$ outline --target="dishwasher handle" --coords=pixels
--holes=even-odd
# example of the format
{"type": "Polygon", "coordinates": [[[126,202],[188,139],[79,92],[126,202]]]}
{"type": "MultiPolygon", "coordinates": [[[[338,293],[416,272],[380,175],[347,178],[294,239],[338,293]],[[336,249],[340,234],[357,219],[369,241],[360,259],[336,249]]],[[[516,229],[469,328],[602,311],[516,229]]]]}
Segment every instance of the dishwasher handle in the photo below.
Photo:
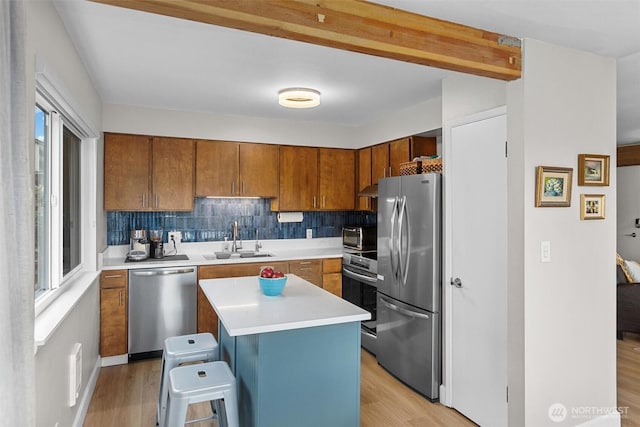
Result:
{"type": "Polygon", "coordinates": [[[185,268],[183,269],[162,270],[140,271],[132,271],[131,274],[135,276],[161,276],[179,274],[186,274],[195,272],[195,268],[185,268]]]}

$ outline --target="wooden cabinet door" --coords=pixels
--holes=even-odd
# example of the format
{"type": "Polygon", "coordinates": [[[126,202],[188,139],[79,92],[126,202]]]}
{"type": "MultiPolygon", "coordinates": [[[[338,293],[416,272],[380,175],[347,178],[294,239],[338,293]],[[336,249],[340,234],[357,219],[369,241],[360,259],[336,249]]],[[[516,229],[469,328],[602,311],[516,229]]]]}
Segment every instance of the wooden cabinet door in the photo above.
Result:
{"type": "Polygon", "coordinates": [[[322,269],[323,273],[322,280],[322,285],[323,289],[340,297],[342,297],[342,262],[341,258],[328,258],[322,260],[322,269]]]}
{"type": "Polygon", "coordinates": [[[196,143],[196,174],[195,195],[200,197],[213,196],[235,196],[234,191],[239,191],[238,182],[239,176],[238,161],[239,163],[238,147],[238,143],[234,142],[199,140],[196,143]]]}
{"type": "Polygon", "coordinates": [[[389,145],[388,143],[376,145],[371,147],[371,168],[372,184],[377,184],[379,179],[389,176],[389,145]]]}
{"type": "Polygon", "coordinates": [[[128,353],[127,304],[127,294],[128,270],[106,270],[101,272],[100,279],[100,354],[104,357],[126,354],[128,353]]]}
{"type": "Polygon", "coordinates": [[[212,333],[218,341],[218,318],[217,314],[209,302],[199,285],[197,288],[197,333],[212,333]]]}
{"type": "Polygon", "coordinates": [[[413,158],[421,156],[431,156],[437,154],[437,138],[435,137],[411,136],[410,141],[410,159],[413,160],[413,158]]]}
{"type": "Polygon", "coordinates": [[[269,197],[278,197],[279,159],[278,145],[251,143],[239,143],[240,192],[242,196],[269,197]]]}
{"type": "Polygon", "coordinates": [[[389,142],[389,163],[391,170],[391,176],[400,176],[400,164],[402,163],[411,161],[410,144],[410,138],[404,138],[389,142]]]}
{"type": "Polygon", "coordinates": [[[127,291],[126,287],[120,287],[118,288],[111,288],[101,289],[100,294],[100,356],[105,357],[126,354],[128,353],[127,320],[127,291]]]}
{"type": "MultiPolygon", "coordinates": [[[[237,277],[258,275],[262,266],[268,265],[272,266],[275,270],[285,273],[289,272],[288,262],[284,261],[276,262],[269,262],[266,258],[264,263],[250,263],[219,265],[200,266],[198,269],[198,280],[207,279],[233,277],[237,277]]],[[[208,332],[213,334],[216,339],[218,339],[218,316],[206,297],[200,286],[198,286],[197,299],[197,329],[198,333],[208,332]]]]}
{"type": "Polygon", "coordinates": [[[321,148],[319,151],[319,192],[320,196],[319,205],[321,210],[353,210],[355,206],[355,154],[353,150],[345,149],[333,149],[321,148]]]}
{"type": "MultiPolygon", "coordinates": [[[[371,185],[372,181],[371,167],[372,153],[371,147],[369,147],[358,150],[357,165],[358,174],[357,179],[356,192],[359,192],[371,185]]],[[[361,210],[371,210],[371,198],[367,197],[360,197],[356,196],[357,201],[356,205],[356,209],[361,210]]]]}
{"type": "Polygon", "coordinates": [[[283,211],[308,211],[317,209],[319,205],[318,200],[318,149],[310,147],[282,146],[279,148],[280,160],[279,183],[280,183],[279,194],[279,209],[283,211]]]}
{"type": "Polygon", "coordinates": [[[150,210],[152,199],[150,189],[150,168],[151,140],[149,136],[105,133],[104,150],[104,209],[110,211],[135,211],[150,210]]]}
{"type": "Polygon", "coordinates": [[[298,260],[289,262],[289,269],[290,273],[294,274],[322,288],[322,260],[318,259],[312,259],[310,260],[298,260]]]}
{"type": "Polygon", "coordinates": [[[323,289],[337,296],[342,297],[342,273],[329,273],[327,274],[323,274],[322,285],[323,289]]]}
{"type": "Polygon", "coordinates": [[[193,187],[195,153],[193,140],[177,138],[154,137],[152,157],[153,161],[153,198],[152,202],[153,210],[159,210],[192,211],[194,204],[194,185],[193,187]]]}

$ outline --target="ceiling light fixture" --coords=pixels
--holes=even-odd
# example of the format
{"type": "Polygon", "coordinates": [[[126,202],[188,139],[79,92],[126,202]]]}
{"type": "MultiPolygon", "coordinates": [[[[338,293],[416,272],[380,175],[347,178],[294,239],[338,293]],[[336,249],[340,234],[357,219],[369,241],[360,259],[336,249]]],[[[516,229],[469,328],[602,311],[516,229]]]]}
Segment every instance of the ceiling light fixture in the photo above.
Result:
{"type": "Polygon", "coordinates": [[[320,103],[320,92],[314,89],[302,88],[287,88],[279,91],[278,93],[279,105],[290,108],[310,108],[318,106],[320,103]]]}

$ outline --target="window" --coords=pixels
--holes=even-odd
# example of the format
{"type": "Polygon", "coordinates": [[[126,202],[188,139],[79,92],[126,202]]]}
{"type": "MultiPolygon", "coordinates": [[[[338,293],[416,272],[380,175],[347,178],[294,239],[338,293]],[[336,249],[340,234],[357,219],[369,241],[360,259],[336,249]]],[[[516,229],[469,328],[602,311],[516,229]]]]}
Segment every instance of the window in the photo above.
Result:
{"type": "Polygon", "coordinates": [[[35,273],[34,288],[36,299],[52,289],[58,288],[65,280],[82,267],[81,244],[81,164],[80,160],[81,148],[81,139],[70,122],[54,108],[54,104],[38,92],[35,109],[34,149],[35,168],[34,190],[35,198],[35,273]]]}

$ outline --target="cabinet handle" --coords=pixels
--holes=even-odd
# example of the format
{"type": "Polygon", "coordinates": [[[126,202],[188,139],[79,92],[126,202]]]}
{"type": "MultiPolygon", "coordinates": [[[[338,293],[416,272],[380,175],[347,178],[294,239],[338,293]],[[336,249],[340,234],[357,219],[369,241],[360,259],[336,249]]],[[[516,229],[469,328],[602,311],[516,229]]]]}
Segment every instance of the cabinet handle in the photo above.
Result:
{"type": "Polygon", "coordinates": [[[116,275],[106,275],[102,277],[105,279],[113,279],[122,277],[122,275],[118,274],[116,275]]]}
{"type": "Polygon", "coordinates": [[[300,264],[298,265],[308,265],[313,263],[310,261],[303,261],[298,263],[300,264]]]}
{"type": "Polygon", "coordinates": [[[158,193],[155,193],[155,199],[154,206],[155,208],[159,208],[159,198],[158,193]]]}
{"type": "Polygon", "coordinates": [[[322,207],[326,207],[326,196],[323,195],[322,198],[322,207]]]}
{"type": "Polygon", "coordinates": [[[142,208],[145,208],[146,206],[146,193],[142,193],[142,208]]]}
{"type": "Polygon", "coordinates": [[[316,205],[316,196],[313,196],[313,206],[315,209],[316,205]]]}
{"type": "Polygon", "coordinates": [[[299,271],[312,271],[312,268],[308,267],[306,268],[300,268],[299,271]]]}
{"type": "Polygon", "coordinates": [[[119,301],[118,305],[121,306],[122,306],[122,291],[119,291],[119,301]]]}

